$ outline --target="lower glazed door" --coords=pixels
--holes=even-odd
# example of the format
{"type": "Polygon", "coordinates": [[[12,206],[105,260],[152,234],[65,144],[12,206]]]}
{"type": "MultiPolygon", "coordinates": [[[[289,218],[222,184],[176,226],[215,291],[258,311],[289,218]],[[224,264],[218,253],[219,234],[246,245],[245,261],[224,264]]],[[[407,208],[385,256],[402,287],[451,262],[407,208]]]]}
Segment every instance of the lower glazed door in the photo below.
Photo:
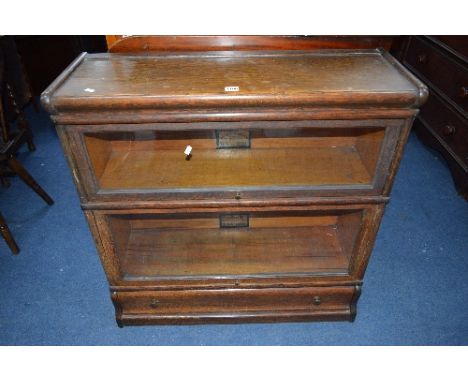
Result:
{"type": "Polygon", "coordinates": [[[283,277],[350,276],[351,272],[358,272],[358,265],[364,262],[370,249],[365,243],[373,242],[373,229],[364,229],[370,224],[374,224],[380,209],[375,206],[311,207],[285,211],[257,210],[206,211],[161,213],[155,210],[103,211],[88,212],[88,217],[95,228],[95,236],[101,249],[101,256],[111,285],[136,285],[158,283],[169,284],[173,281],[194,280],[259,279],[283,277]]]}

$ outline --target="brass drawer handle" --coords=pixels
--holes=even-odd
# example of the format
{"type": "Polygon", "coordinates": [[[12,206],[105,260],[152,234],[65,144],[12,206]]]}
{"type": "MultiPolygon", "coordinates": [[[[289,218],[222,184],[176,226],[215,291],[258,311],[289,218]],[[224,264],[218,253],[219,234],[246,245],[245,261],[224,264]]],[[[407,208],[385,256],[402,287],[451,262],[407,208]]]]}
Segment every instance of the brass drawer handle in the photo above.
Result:
{"type": "Polygon", "coordinates": [[[463,98],[468,98],[468,87],[466,86],[462,86],[460,89],[460,97],[463,98]]]}
{"type": "Polygon", "coordinates": [[[155,299],[152,299],[149,305],[150,307],[154,309],[158,307],[159,305],[159,301],[155,299]]]}
{"type": "Polygon", "coordinates": [[[320,305],[321,303],[321,298],[318,296],[314,296],[313,299],[313,304],[316,305],[320,305]]]}
{"type": "Polygon", "coordinates": [[[456,128],[452,125],[445,125],[442,130],[442,132],[444,136],[453,136],[455,134],[456,130],[456,128]]]}

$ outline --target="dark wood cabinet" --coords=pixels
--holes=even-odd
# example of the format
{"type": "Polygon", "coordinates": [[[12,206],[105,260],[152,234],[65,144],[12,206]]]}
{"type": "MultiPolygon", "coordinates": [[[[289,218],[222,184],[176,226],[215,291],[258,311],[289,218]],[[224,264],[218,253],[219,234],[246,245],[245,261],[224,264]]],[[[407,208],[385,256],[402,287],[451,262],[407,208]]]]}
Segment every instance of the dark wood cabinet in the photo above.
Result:
{"type": "Polygon", "coordinates": [[[365,49],[382,48],[388,51],[398,44],[399,37],[390,35],[380,36],[348,35],[261,35],[186,35],[107,35],[106,39],[109,52],[116,53],[178,51],[182,52],[193,51],[226,51],[291,50],[309,51],[319,49],[365,49]]]}
{"type": "Polygon", "coordinates": [[[451,171],[457,190],[464,198],[468,200],[468,36],[413,36],[406,39],[401,56],[402,62],[416,75],[428,85],[430,93],[428,101],[422,108],[415,125],[416,131],[419,137],[424,143],[440,152],[445,159],[451,171]]]}
{"type": "Polygon", "coordinates": [[[55,122],[108,279],[119,325],[214,322],[333,320],[353,320],[364,273],[411,125],[428,92],[425,86],[383,50],[373,50],[172,52],[144,54],[83,54],[42,94],[42,102],[55,122]]]}

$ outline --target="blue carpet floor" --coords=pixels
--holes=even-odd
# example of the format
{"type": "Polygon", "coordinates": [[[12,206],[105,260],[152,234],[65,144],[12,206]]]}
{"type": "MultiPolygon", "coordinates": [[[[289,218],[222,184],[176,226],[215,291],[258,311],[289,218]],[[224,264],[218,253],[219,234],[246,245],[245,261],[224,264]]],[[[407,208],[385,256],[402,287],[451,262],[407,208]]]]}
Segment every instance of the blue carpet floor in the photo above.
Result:
{"type": "Polygon", "coordinates": [[[120,329],[115,324],[113,307],[109,298],[107,283],[85,220],[79,206],[79,200],[54,128],[45,112],[38,114],[28,109],[28,118],[34,131],[37,151],[33,153],[22,152],[18,158],[57,203],[50,208],[17,178],[13,178],[11,188],[0,190],[0,208],[21,249],[21,254],[16,257],[10,254],[4,242],[0,239],[0,345],[462,345],[468,345],[468,203],[456,195],[448,168],[437,154],[423,146],[412,133],[392,193],[392,199],[386,210],[367,272],[355,322],[175,326],[127,327],[120,329]]]}

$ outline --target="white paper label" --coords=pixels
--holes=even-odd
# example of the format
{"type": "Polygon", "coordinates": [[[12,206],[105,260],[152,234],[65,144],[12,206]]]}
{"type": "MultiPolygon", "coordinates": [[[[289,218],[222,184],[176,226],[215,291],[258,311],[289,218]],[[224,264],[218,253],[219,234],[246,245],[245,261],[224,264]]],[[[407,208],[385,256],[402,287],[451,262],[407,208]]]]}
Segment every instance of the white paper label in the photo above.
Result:
{"type": "Polygon", "coordinates": [[[239,86],[227,86],[223,89],[227,92],[238,92],[239,90],[239,86]]]}
{"type": "Polygon", "coordinates": [[[95,92],[95,89],[91,88],[85,88],[84,91],[87,92],[91,93],[95,92]]]}
{"type": "Polygon", "coordinates": [[[190,155],[190,154],[192,150],[192,148],[189,144],[185,149],[184,154],[186,155],[190,155]]]}

